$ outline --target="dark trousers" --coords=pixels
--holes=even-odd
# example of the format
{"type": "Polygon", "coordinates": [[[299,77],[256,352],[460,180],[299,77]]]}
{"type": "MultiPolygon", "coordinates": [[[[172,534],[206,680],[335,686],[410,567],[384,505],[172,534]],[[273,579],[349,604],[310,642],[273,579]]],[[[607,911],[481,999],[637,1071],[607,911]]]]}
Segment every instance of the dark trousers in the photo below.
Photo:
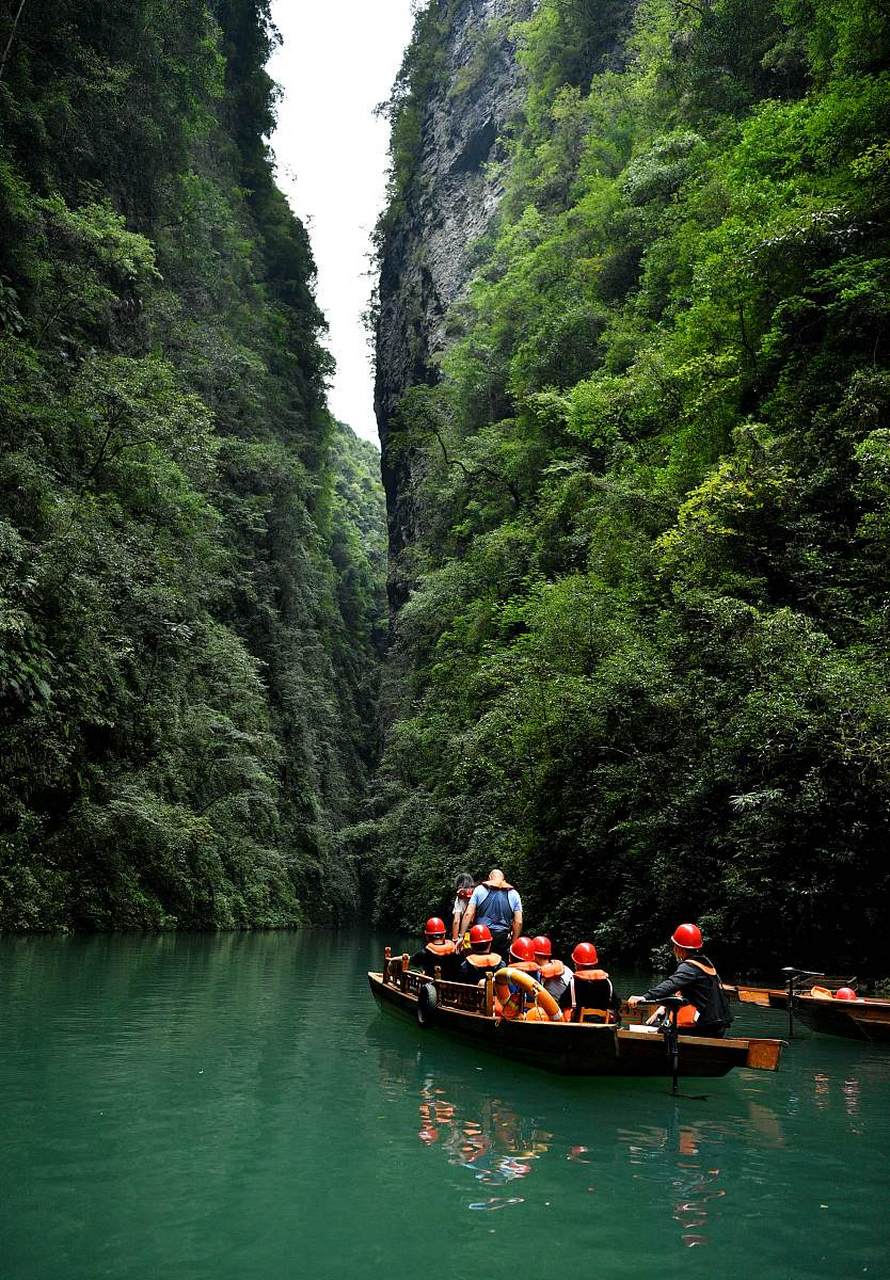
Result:
{"type": "Polygon", "coordinates": [[[492,935],[492,950],[501,955],[504,959],[508,958],[509,949],[512,941],[512,930],[490,926],[490,930],[492,935]]]}

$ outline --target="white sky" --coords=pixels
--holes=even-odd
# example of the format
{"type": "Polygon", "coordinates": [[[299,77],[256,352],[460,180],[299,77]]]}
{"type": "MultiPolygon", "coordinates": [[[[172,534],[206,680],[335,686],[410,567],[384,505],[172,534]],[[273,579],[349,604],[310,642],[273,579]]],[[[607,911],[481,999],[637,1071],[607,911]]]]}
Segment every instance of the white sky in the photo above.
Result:
{"type": "Polygon", "coordinates": [[[283,40],[268,69],[283,90],[273,144],[278,163],[278,180],[296,213],[307,224],[318,269],[317,299],[330,327],[328,345],[338,364],[328,401],[333,414],[365,438],[378,440],[373,410],[373,376],[370,350],[361,318],[372,289],[369,267],[370,233],[383,206],[388,139],[388,123],[374,118],[373,108],[388,96],[412,28],[411,0],[274,0],[272,14],[283,40]]]}

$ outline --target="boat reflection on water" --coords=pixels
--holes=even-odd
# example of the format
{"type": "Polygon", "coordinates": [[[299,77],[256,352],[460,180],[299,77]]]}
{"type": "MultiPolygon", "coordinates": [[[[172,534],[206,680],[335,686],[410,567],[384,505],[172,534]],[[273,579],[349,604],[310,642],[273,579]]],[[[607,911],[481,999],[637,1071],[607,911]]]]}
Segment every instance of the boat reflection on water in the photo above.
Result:
{"type": "Polygon", "coordinates": [[[550,1150],[554,1135],[533,1122],[526,1121],[503,1099],[497,1096],[484,1097],[471,1109],[456,1105],[445,1098],[445,1090],[437,1086],[435,1076],[429,1073],[420,1086],[418,1139],[427,1146],[439,1145],[451,1165],[463,1167],[482,1185],[498,1187],[526,1178],[533,1172],[536,1161],[550,1150]]]}
{"type": "Polygon", "coordinates": [[[608,1221],[614,1199],[628,1194],[646,1201],[654,1192],[687,1248],[711,1244],[714,1210],[731,1194],[736,1171],[726,1156],[726,1142],[743,1134],[763,1151],[785,1145],[780,1115],[761,1101],[732,1091],[719,1111],[705,1107],[699,1120],[661,1090],[624,1084],[604,1090],[532,1076],[501,1065],[481,1067],[459,1049],[432,1040],[422,1045],[399,1028],[385,1023],[367,1031],[377,1048],[382,1087],[422,1146],[440,1152],[447,1164],[463,1171],[485,1192],[467,1203],[468,1209],[491,1211],[551,1197],[584,1196],[590,1220],[608,1221]]]}

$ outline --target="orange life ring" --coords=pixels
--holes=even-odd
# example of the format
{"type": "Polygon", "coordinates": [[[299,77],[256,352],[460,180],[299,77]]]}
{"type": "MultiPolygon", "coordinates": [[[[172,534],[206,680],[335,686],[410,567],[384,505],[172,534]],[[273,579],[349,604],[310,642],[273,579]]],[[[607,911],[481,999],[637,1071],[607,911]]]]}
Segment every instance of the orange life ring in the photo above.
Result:
{"type": "Polygon", "coordinates": [[[502,1016],[510,1020],[520,1017],[523,1011],[522,992],[533,997],[537,1008],[543,1010],[550,1021],[562,1021],[562,1015],[558,1003],[545,987],[528,973],[515,967],[507,967],[498,971],[494,976],[495,989],[502,1007],[502,1016]],[[520,987],[520,992],[510,992],[511,984],[520,987]]]}

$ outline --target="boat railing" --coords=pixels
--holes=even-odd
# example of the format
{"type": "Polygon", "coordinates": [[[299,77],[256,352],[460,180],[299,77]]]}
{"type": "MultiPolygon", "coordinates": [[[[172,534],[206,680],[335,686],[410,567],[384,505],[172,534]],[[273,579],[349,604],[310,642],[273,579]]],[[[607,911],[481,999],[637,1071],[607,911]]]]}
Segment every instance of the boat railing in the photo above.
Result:
{"type": "Polygon", "coordinates": [[[493,1014],[493,983],[489,974],[483,983],[475,985],[464,984],[442,979],[437,970],[436,979],[431,979],[426,973],[409,968],[410,959],[407,954],[392,956],[387,948],[384,959],[383,976],[384,982],[418,998],[423,987],[434,981],[439,1006],[490,1016],[493,1014]]]}
{"type": "Polygon", "coordinates": [[[471,985],[437,979],[436,983],[440,1003],[443,1007],[452,1008],[493,1017],[493,983],[489,974],[482,983],[471,985]]]}

